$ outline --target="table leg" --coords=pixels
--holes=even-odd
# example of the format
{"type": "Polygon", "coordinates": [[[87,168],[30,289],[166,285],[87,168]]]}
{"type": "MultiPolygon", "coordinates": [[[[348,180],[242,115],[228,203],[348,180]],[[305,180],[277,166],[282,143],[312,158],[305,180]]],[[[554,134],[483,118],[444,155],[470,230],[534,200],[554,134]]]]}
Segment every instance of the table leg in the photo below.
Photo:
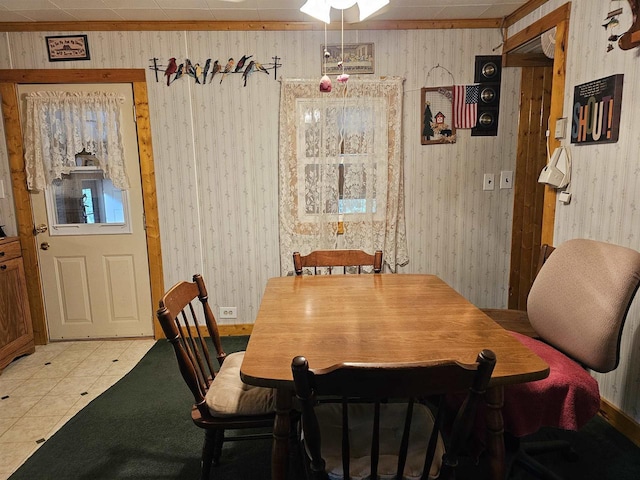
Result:
{"type": "Polygon", "coordinates": [[[292,407],[292,393],[290,389],[278,388],[276,394],[276,413],[273,431],[272,466],[271,470],[272,474],[272,480],[287,480],[287,474],[290,430],[291,426],[290,415],[292,407]]]}
{"type": "Polygon", "coordinates": [[[487,445],[489,460],[489,472],[491,480],[504,480],[506,475],[505,466],[504,423],[502,413],[502,408],[504,401],[504,391],[502,386],[488,388],[485,394],[485,400],[487,408],[486,413],[486,424],[488,432],[487,445]]]}

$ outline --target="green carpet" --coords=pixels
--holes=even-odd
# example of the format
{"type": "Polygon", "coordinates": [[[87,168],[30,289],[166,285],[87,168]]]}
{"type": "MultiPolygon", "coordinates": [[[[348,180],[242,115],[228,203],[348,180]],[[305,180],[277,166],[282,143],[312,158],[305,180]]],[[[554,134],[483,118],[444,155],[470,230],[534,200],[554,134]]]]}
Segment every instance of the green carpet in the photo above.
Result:
{"type": "MultiPolygon", "coordinates": [[[[116,384],[93,401],[50,438],[8,480],[143,479],[199,479],[200,455],[204,433],[191,422],[190,409],[193,399],[179,373],[172,348],[164,339],[157,342],[134,369],[116,384]]],[[[537,437],[557,436],[570,439],[580,455],[580,462],[568,463],[557,454],[550,454],[541,459],[567,480],[636,480],[640,478],[640,450],[600,418],[595,418],[580,432],[560,432],[550,429],[537,433],[537,437]]],[[[259,440],[225,443],[220,466],[213,469],[213,480],[269,480],[271,441],[259,440]]],[[[228,353],[244,349],[248,337],[223,337],[223,343],[228,353]]],[[[479,479],[477,470],[461,464],[457,479],[479,479]]],[[[512,478],[522,480],[530,478],[525,472],[517,471],[512,478]]]]}

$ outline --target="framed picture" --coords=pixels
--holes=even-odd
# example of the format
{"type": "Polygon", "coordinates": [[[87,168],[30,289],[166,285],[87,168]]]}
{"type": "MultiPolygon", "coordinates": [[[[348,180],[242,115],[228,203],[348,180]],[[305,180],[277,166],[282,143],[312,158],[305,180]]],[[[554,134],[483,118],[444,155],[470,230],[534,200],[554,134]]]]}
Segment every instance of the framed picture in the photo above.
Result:
{"type": "Polygon", "coordinates": [[[64,36],[45,36],[46,40],[49,60],[50,62],[61,61],[89,60],[90,56],[87,35],[66,35],[64,36]]]}
{"type": "Polygon", "coordinates": [[[374,74],[374,43],[354,43],[352,44],[344,44],[344,52],[341,44],[321,46],[321,74],[327,73],[327,75],[343,73],[343,67],[344,65],[344,73],[351,74],[374,74]],[[328,57],[325,56],[325,48],[328,53],[328,57]],[[341,60],[344,64],[340,65],[341,60]]]}
{"type": "Polygon", "coordinates": [[[571,143],[579,145],[598,143],[616,143],[619,137],[623,82],[623,74],[617,74],[579,85],[574,87],[574,98],[571,135],[571,143]]]}
{"type": "Polygon", "coordinates": [[[420,113],[421,119],[421,145],[440,144],[451,144],[456,142],[456,130],[453,124],[453,86],[444,87],[422,88],[421,93],[420,113]]]}

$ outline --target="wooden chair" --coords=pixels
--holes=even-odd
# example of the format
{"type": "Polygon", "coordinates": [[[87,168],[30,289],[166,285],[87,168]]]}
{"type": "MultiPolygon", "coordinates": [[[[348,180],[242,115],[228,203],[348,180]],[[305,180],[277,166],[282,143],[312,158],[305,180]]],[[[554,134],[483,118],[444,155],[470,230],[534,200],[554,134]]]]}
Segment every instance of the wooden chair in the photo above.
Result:
{"type": "Polygon", "coordinates": [[[374,274],[382,272],[382,251],[378,250],[373,254],[369,254],[361,250],[343,249],[345,250],[320,250],[314,251],[303,257],[299,252],[293,252],[293,257],[294,267],[296,275],[302,275],[304,267],[313,268],[314,274],[318,274],[318,268],[326,267],[330,275],[334,267],[343,267],[343,273],[347,273],[347,267],[357,267],[357,274],[361,273],[362,266],[372,266],[374,274]]]}
{"type": "MultiPolygon", "coordinates": [[[[558,245],[538,273],[527,299],[527,317],[539,340],[513,333],[519,340],[549,364],[550,372],[548,377],[540,381],[505,387],[503,413],[506,431],[518,438],[534,432],[542,426],[551,426],[567,430],[578,430],[599,412],[600,398],[597,381],[586,369],[604,373],[614,370],[619,362],[623,326],[631,304],[640,285],[640,253],[625,247],[587,239],[573,239],[558,245]]],[[[567,442],[554,441],[531,444],[522,442],[513,460],[538,478],[553,480],[560,478],[530,455],[560,449],[569,453],[571,445],[567,442]]]]}
{"type": "MultiPolygon", "coordinates": [[[[538,334],[532,326],[528,318],[527,312],[522,310],[508,309],[480,309],[487,315],[507,330],[514,331],[533,338],[539,338],[538,334]]],[[[536,277],[546,261],[555,249],[554,247],[547,244],[543,244],[540,249],[540,253],[536,271],[536,277]]]]}
{"type": "Polygon", "coordinates": [[[291,363],[296,394],[302,409],[301,445],[307,477],[311,479],[369,479],[388,478],[424,480],[434,478],[445,480],[451,477],[457,464],[459,452],[469,436],[475,417],[475,409],[489,382],[496,361],[495,354],[489,350],[482,350],[474,364],[464,365],[451,361],[426,364],[341,364],[319,370],[310,369],[306,357],[296,356],[291,363]],[[444,401],[440,400],[436,415],[419,399],[435,395],[443,399],[446,392],[468,392],[464,405],[459,411],[448,441],[444,442],[440,430],[443,418],[444,401]],[[341,399],[336,402],[317,402],[318,396],[329,396],[341,399]]]}
{"type": "Polygon", "coordinates": [[[227,355],[222,348],[216,322],[208,302],[208,294],[201,275],[194,275],[193,283],[180,282],[167,291],[159,302],[157,317],[169,342],[173,345],[180,371],[195,400],[191,410],[192,421],[199,427],[205,430],[205,438],[202,453],[202,463],[201,480],[209,480],[211,467],[219,463],[223,442],[233,440],[272,439],[271,432],[226,437],[223,432],[227,429],[272,428],[275,415],[275,396],[273,390],[246,385],[241,381],[239,371],[245,352],[238,352],[227,355]],[[197,326],[199,318],[204,321],[214,348],[216,360],[212,359],[209,349],[197,326]]]}

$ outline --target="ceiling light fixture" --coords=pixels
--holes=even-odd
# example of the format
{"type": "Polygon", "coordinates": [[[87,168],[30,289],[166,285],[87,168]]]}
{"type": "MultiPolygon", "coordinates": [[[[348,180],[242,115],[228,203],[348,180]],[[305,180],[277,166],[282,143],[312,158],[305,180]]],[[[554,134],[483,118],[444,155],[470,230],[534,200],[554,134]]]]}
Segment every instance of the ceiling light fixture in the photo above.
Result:
{"type": "Polygon", "coordinates": [[[330,23],[330,9],[333,8],[343,10],[350,8],[357,3],[359,10],[359,20],[362,21],[388,4],[390,0],[308,0],[300,9],[300,11],[328,24],[330,23]]]}

